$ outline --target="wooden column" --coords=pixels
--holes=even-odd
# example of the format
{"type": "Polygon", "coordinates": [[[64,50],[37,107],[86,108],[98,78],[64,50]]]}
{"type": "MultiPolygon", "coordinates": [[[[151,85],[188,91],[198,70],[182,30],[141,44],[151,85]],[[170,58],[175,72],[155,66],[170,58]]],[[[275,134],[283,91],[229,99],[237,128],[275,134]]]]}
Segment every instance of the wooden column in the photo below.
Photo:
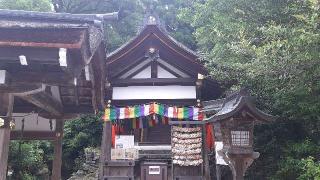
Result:
{"type": "Polygon", "coordinates": [[[7,171],[7,165],[9,149],[10,137],[10,122],[12,114],[13,106],[13,96],[9,94],[0,94],[0,104],[1,102],[0,111],[0,116],[7,116],[2,118],[3,120],[4,118],[4,124],[5,125],[0,128],[0,180],[4,180],[6,179],[7,171]]]}
{"type": "Polygon", "coordinates": [[[107,161],[111,161],[111,157],[112,133],[112,125],[110,121],[108,122],[104,122],[103,125],[103,130],[101,146],[101,153],[99,171],[99,179],[103,179],[103,177],[106,173],[104,171],[104,166],[106,162],[107,161]]]}
{"type": "Polygon", "coordinates": [[[206,126],[206,124],[204,124],[202,125],[203,139],[203,151],[204,167],[204,176],[206,180],[210,180],[211,179],[210,174],[209,160],[208,155],[208,145],[206,140],[207,134],[206,129],[207,131],[206,126]]]}
{"type": "Polygon", "coordinates": [[[56,120],[56,135],[54,143],[54,156],[52,170],[52,180],[61,180],[61,176],[62,158],[62,147],[63,133],[63,129],[64,121],[62,120],[56,120]]]}
{"type": "Polygon", "coordinates": [[[10,128],[4,127],[6,128],[0,128],[0,180],[4,180],[6,179],[7,169],[8,154],[9,150],[10,136],[10,128]]]}

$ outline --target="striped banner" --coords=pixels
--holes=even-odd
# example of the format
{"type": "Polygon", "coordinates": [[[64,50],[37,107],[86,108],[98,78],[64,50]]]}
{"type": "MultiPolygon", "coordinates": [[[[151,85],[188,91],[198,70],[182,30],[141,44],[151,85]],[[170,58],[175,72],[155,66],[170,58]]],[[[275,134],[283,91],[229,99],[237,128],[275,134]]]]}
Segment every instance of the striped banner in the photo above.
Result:
{"type": "MultiPolygon", "coordinates": [[[[111,121],[125,119],[136,119],[141,117],[153,115],[152,116],[156,118],[151,118],[155,121],[148,124],[153,125],[158,122],[162,121],[162,119],[157,117],[156,115],[157,115],[168,118],[172,118],[180,120],[203,120],[204,116],[199,107],[183,107],[169,106],[161,104],[155,103],[152,103],[148,104],[138,105],[126,107],[115,107],[107,108],[105,109],[104,118],[103,116],[104,121],[111,121]]],[[[136,127],[137,125],[141,126],[141,123],[134,123],[136,127]]]]}

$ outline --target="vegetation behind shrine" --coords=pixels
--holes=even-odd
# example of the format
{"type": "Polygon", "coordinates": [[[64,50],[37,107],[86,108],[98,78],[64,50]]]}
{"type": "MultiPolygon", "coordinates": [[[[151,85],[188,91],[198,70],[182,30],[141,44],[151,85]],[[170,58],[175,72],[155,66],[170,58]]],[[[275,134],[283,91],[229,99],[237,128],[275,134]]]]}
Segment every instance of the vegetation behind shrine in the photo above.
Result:
{"type": "MultiPolygon", "coordinates": [[[[120,10],[122,18],[116,22],[106,25],[106,36],[108,52],[114,50],[136,34],[142,21],[145,7],[152,2],[156,11],[163,21],[168,32],[179,41],[201,54],[201,59],[209,69],[212,77],[219,80],[226,91],[247,87],[256,97],[261,109],[279,117],[277,121],[272,124],[259,126],[255,130],[255,150],[261,153],[261,157],[253,164],[246,175],[246,179],[275,179],[288,180],[299,179],[303,180],[314,179],[320,179],[320,85],[320,32],[319,1],[315,0],[181,0],[111,0],[107,1],[97,0],[88,1],[84,0],[56,0],[57,4],[63,2],[59,7],[55,7],[56,11],[74,13],[100,13],[120,10]]],[[[65,179],[78,168],[82,161],[81,156],[85,147],[99,147],[102,128],[98,117],[90,116],[85,116],[80,119],[67,122],[65,126],[63,165],[65,179]]],[[[39,169],[50,169],[52,158],[52,148],[49,142],[22,142],[16,141],[11,143],[10,150],[10,164],[16,172],[17,179],[31,179],[39,174],[39,169]]],[[[50,0],[0,0],[0,8],[51,11],[50,0]]]]}

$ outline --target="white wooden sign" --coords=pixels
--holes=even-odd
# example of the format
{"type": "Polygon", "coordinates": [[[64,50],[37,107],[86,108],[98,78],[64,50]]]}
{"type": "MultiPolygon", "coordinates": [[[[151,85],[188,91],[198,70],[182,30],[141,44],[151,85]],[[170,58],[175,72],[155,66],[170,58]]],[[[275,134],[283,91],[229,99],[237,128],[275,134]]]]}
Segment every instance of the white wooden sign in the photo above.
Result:
{"type": "Polygon", "coordinates": [[[160,166],[149,166],[149,174],[152,175],[159,175],[160,173],[160,166]]]}
{"type": "Polygon", "coordinates": [[[115,140],[115,148],[118,149],[127,149],[134,148],[134,136],[132,135],[116,135],[115,140]]]}

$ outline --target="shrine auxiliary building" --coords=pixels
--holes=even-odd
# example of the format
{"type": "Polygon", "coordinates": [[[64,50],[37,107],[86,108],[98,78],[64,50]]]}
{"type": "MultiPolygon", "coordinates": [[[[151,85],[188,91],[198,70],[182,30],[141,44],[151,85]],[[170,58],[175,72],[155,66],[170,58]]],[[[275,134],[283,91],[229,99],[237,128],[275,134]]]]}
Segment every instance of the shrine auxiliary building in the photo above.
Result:
{"type": "MultiPolygon", "coordinates": [[[[103,135],[101,143],[101,160],[99,166],[99,179],[112,180],[118,179],[129,180],[139,179],[144,180],[185,180],[210,179],[210,174],[208,154],[215,138],[225,144],[223,151],[225,155],[231,152],[234,158],[245,157],[245,162],[253,158],[252,141],[252,129],[254,122],[270,122],[272,117],[257,110],[247,93],[240,92],[223,99],[217,100],[222,94],[219,84],[215,80],[207,78],[208,72],[200,61],[197,54],[172,38],[164,29],[156,16],[147,16],[144,25],[134,38],[107,56],[103,39],[103,24],[117,17],[116,13],[93,15],[79,15],[0,10],[0,114],[1,118],[0,129],[0,180],[4,180],[7,169],[8,146],[10,139],[51,140],[54,144],[54,155],[52,179],[56,180],[61,179],[61,163],[63,128],[63,122],[68,119],[72,119],[79,114],[103,112],[103,135]],[[240,127],[243,121],[247,124],[244,128],[240,127]],[[10,123],[15,124],[15,128],[10,127],[10,123]],[[233,146],[233,139],[238,142],[233,146]],[[221,137],[227,137],[231,142],[221,137]],[[238,152],[243,153],[239,157],[238,152]]],[[[243,166],[239,160],[235,164],[232,159],[224,159],[231,168],[235,179],[241,179],[250,162],[243,166]]]]}

